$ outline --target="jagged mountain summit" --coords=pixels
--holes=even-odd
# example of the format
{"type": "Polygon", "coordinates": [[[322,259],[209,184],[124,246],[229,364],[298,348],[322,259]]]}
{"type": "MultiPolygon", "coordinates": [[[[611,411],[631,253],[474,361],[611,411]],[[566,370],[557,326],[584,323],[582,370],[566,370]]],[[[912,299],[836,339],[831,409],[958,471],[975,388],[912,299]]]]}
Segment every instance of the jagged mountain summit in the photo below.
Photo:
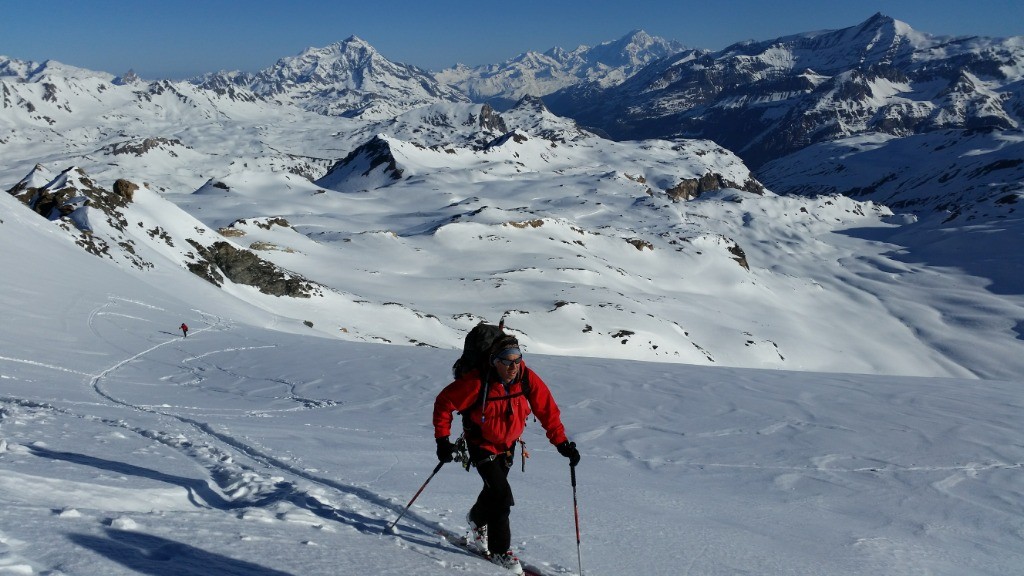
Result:
{"type": "Polygon", "coordinates": [[[305,109],[324,115],[361,118],[369,120],[389,118],[405,111],[438,102],[464,102],[468,100],[463,94],[438,81],[427,72],[414,66],[391,62],[378,53],[372,46],[356,36],[321,48],[308,48],[296,56],[280,59],[274,66],[255,73],[224,73],[210,74],[198,81],[200,86],[215,89],[230,85],[240,87],[271,100],[296,104],[305,109]]]}
{"type": "Polygon", "coordinates": [[[475,102],[487,102],[501,111],[526,96],[540,97],[575,85],[584,84],[605,88],[619,84],[651,62],[665,58],[684,50],[684,46],[678,42],[652,36],[641,30],[635,30],[617,40],[603,43],[593,47],[582,46],[570,51],[556,47],[541,53],[529,51],[499,64],[472,67],[460,65],[434,73],[437,79],[457,88],[475,102]]]}

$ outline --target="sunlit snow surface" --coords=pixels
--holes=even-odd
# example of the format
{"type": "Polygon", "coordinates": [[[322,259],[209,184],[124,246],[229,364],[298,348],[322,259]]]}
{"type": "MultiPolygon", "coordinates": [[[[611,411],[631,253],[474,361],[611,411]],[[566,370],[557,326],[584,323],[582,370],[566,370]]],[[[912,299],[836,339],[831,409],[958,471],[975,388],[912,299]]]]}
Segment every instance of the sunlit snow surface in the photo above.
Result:
{"type": "MultiPolygon", "coordinates": [[[[121,231],[91,207],[82,209],[96,236],[109,240],[110,257],[89,255],[73,242],[81,238],[0,193],[0,313],[0,574],[157,575],[500,574],[501,570],[462,553],[435,536],[439,526],[460,531],[481,481],[453,465],[442,468],[392,534],[382,535],[435,466],[430,411],[466,331],[479,320],[505,318],[524,343],[527,362],[549,383],[584,458],[577,471],[581,547],[577,551],[569,469],[531,422],[526,473],[514,469],[513,545],[524,560],[553,574],[649,574],[1008,575],[1024,566],[1024,432],[1020,431],[1023,312],[1012,200],[1014,182],[954,228],[877,204],[830,195],[804,199],[740,191],[750,174],[735,155],[708,141],[609,142],[527,104],[502,115],[505,128],[479,128],[480,105],[438,104],[372,123],[324,117],[280,104],[236,99],[179,82],[119,87],[106,75],[47,63],[38,82],[5,82],[12,104],[0,118],[0,184],[42,186],[73,165],[107,191],[119,177],[139,185],[121,231]],[[218,288],[187,271],[190,241],[226,240],[324,286],[313,299],[279,298],[236,283],[218,288]],[[711,173],[732,184],[688,201],[672,202],[668,190],[711,173]],[[372,141],[389,156],[359,156],[328,174],[335,162],[372,141]]],[[[822,169],[781,175],[830,192],[851,186],[835,154],[819,147],[800,160],[822,169]]],[[[878,142],[852,139],[836,146],[879,146],[856,171],[863,180],[879,165],[903,173],[914,169],[878,142]]],[[[995,140],[971,136],[943,149],[954,159],[995,140]]],[[[952,171],[943,186],[960,187],[952,171]]]]}
{"type": "MultiPolygon", "coordinates": [[[[0,574],[237,574],[262,575],[395,574],[499,574],[503,572],[440,541],[434,532],[440,525],[460,531],[481,481],[452,464],[436,475],[393,534],[380,535],[422,484],[435,463],[430,415],[433,397],[447,381],[453,350],[344,341],[256,327],[261,315],[233,307],[218,289],[184,292],[155,286],[98,258],[85,257],[58,228],[33,214],[5,209],[0,231],[2,269],[13,271],[0,296],[4,319],[0,363],[0,574]],[[51,264],[24,265],[26,254],[46,253],[51,264]],[[186,339],[176,329],[184,320],[192,329],[186,339]]],[[[1022,566],[1024,432],[1019,425],[1024,399],[1019,382],[856,375],[713,367],[545,355],[526,347],[527,362],[548,382],[561,406],[563,420],[584,456],[577,470],[583,573],[592,575],[653,574],[1007,575],[1022,566]]],[[[530,453],[525,474],[514,468],[513,544],[522,558],[554,575],[579,571],[568,467],[531,421],[524,438],[530,453]]],[[[984,347],[985,342],[965,340],[962,347],[984,347]]]]}

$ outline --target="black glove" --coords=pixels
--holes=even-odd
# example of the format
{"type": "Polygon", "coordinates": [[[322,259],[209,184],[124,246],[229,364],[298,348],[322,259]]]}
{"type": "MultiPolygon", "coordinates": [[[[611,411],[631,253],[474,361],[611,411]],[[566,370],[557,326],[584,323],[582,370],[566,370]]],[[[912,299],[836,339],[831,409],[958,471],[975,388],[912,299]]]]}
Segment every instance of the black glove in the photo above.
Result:
{"type": "Polygon", "coordinates": [[[441,437],[436,439],[437,447],[437,457],[439,461],[443,463],[452,462],[454,458],[453,454],[455,447],[450,441],[448,437],[441,437]]]}
{"type": "Polygon", "coordinates": [[[559,453],[563,456],[569,458],[570,462],[570,466],[574,467],[579,463],[581,456],[576,447],[576,444],[567,440],[557,445],[556,447],[559,453]]]}

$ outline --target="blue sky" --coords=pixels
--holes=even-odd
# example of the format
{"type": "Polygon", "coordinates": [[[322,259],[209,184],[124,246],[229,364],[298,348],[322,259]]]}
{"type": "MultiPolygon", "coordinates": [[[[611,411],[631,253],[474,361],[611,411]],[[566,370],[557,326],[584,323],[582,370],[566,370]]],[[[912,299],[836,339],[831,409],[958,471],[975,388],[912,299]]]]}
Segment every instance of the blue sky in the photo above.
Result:
{"type": "Polygon", "coordinates": [[[0,0],[0,55],[21,60],[42,61],[52,59],[75,66],[117,74],[133,69],[145,79],[182,78],[220,70],[259,70],[309,47],[322,47],[356,34],[389,59],[435,71],[459,62],[472,65],[502,62],[528,50],[543,51],[555,46],[568,49],[615,40],[636,29],[697,48],[719,49],[739,40],[764,40],[795,33],[855,26],[878,11],[909,24],[918,31],[939,35],[1015,36],[1024,34],[1024,2],[1017,0],[910,0],[836,2],[816,0],[707,0],[703,2],[624,0],[521,0],[514,2],[431,0],[377,2],[337,0],[0,0]]]}

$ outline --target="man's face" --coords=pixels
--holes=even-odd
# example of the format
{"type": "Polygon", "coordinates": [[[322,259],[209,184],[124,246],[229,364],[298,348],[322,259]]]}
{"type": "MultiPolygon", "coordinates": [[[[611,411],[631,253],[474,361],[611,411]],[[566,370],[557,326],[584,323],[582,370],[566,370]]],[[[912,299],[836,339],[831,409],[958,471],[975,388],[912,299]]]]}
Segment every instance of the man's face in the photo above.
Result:
{"type": "Polygon", "coordinates": [[[519,353],[511,352],[500,354],[495,360],[494,364],[502,380],[506,382],[513,380],[517,375],[521,365],[522,356],[519,353]]]}

